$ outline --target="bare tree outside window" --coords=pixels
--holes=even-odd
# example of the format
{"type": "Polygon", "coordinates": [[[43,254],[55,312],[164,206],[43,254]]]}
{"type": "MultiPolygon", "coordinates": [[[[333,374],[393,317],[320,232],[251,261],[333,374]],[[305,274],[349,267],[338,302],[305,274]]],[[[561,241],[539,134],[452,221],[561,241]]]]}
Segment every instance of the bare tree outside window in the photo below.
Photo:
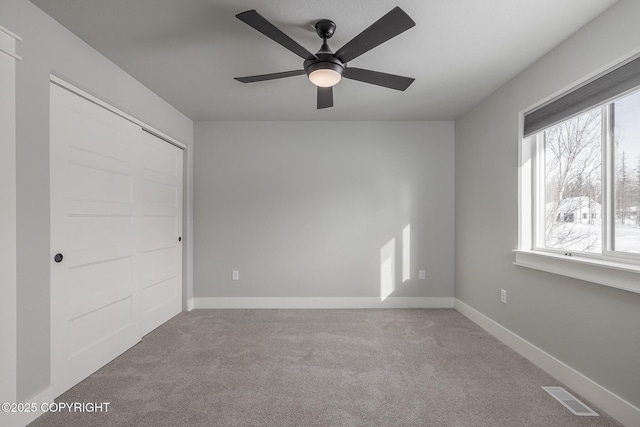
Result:
{"type": "Polygon", "coordinates": [[[602,196],[601,192],[602,140],[602,109],[597,108],[565,121],[545,131],[544,136],[545,160],[545,247],[565,250],[589,252],[601,252],[601,217],[602,196]]]}

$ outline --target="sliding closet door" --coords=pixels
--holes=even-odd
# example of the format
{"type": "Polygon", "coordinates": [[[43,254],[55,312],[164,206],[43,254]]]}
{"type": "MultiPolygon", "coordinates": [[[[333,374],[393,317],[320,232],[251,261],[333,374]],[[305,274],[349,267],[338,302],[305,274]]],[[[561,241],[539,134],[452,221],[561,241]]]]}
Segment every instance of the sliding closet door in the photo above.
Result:
{"type": "Polygon", "coordinates": [[[183,153],[181,149],[143,130],[140,126],[57,85],[51,83],[51,246],[52,376],[57,392],[62,393],[137,343],[141,337],[179,313],[182,307],[182,219],[183,153]]]}
{"type": "Polygon", "coordinates": [[[138,342],[141,336],[139,316],[141,311],[140,291],[136,284],[140,282],[139,256],[140,244],[136,231],[139,226],[134,201],[134,181],[137,168],[135,163],[138,141],[142,131],[140,127],[52,83],[51,88],[51,223],[52,379],[57,391],[63,392],[138,342]]]}
{"type": "Polygon", "coordinates": [[[146,132],[142,132],[142,167],[140,180],[141,220],[142,267],[143,271],[142,284],[142,335],[146,334],[179,313],[182,308],[182,203],[183,151],[176,147],[146,132]]]}

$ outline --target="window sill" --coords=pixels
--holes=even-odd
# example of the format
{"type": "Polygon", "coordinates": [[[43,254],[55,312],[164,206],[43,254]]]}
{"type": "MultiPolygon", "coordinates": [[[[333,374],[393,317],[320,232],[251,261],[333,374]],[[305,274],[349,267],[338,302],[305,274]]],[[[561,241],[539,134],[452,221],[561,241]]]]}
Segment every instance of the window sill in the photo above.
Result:
{"type": "Polygon", "coordinates": [[[570,257],[559,254],[528,250],[515,250],[515,264],[521,266],[548,272],[586,281],[640,294],[640,266],[618,262],[587,258],[574,255],[570,257]]]}

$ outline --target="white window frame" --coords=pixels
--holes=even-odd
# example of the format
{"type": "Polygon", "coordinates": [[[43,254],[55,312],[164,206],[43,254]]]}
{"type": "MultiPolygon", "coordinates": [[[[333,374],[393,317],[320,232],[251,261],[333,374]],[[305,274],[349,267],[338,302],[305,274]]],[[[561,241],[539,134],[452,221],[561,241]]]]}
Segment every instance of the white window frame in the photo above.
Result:
{"type": "MultiPolygon", "coordinates": [[[[518,209],[518,247],[514,250],[515,256],[514,264],[633,292],[640,293],[640,257],[636,254],[611,251],[612,228],[613,224],[609,220],[614,214],[613,196],[614,150],[609,132],[611,128],[608,104],[603,107],[603,122],[607,122],[603,129],[603,165],[602,186],[604,203],[601,211],[602,231],[602,254],[596,254],[558,250],[538,246],[539,234],[545,217],[544,204],[539,202],[541,198],[541,192],[539,176],[544,176],[544,163],[536,160],[543,158],[544,148],[541,133],[523,138],[524,120],[524,112],[520,114],[519,126],[518,209]]],[[[616,99],[626,95],[621,93],[616,99]]]]}

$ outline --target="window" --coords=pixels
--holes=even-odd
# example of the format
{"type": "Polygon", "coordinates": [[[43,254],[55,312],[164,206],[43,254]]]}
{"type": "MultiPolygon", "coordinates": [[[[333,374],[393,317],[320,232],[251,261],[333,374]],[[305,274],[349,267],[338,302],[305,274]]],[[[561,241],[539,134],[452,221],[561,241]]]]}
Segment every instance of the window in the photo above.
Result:
{"type": "Polygon", "coordinates": [[[640,91],[638,91],[563,121],[535,135],[540,166],[535,177],[539,191],[534,203],[537,208],[540,226],[536,231],[535,248],[616,256],[618,252],[626,254],[640,254],[640,220],[637,213],[640,202],[640,91]]]}
{"type": "MultiPolygon", "coordinates": [[[[572,274],[569,267],[559,267],[559,260],[580,261],[581,265],[604,266],[608,269],[624,270],[634,292],[640,292],[640,94],[640,57],[602,75],[580,87],[524,115],[524,133],[520,153],[520,222],[519,247],[516,251],[516,264],[532,267],[589,280],[585,272],[572,274]],[[552,257],[555,267],[545,269],[539,256],[552,257]],[[534,261],[529,257],[530,253],[539,257],[534,261]]],[[[627,285],[621,286],[611,277],[611,271],[607,271],[598,282],[628,289],[627,285]]]]}

